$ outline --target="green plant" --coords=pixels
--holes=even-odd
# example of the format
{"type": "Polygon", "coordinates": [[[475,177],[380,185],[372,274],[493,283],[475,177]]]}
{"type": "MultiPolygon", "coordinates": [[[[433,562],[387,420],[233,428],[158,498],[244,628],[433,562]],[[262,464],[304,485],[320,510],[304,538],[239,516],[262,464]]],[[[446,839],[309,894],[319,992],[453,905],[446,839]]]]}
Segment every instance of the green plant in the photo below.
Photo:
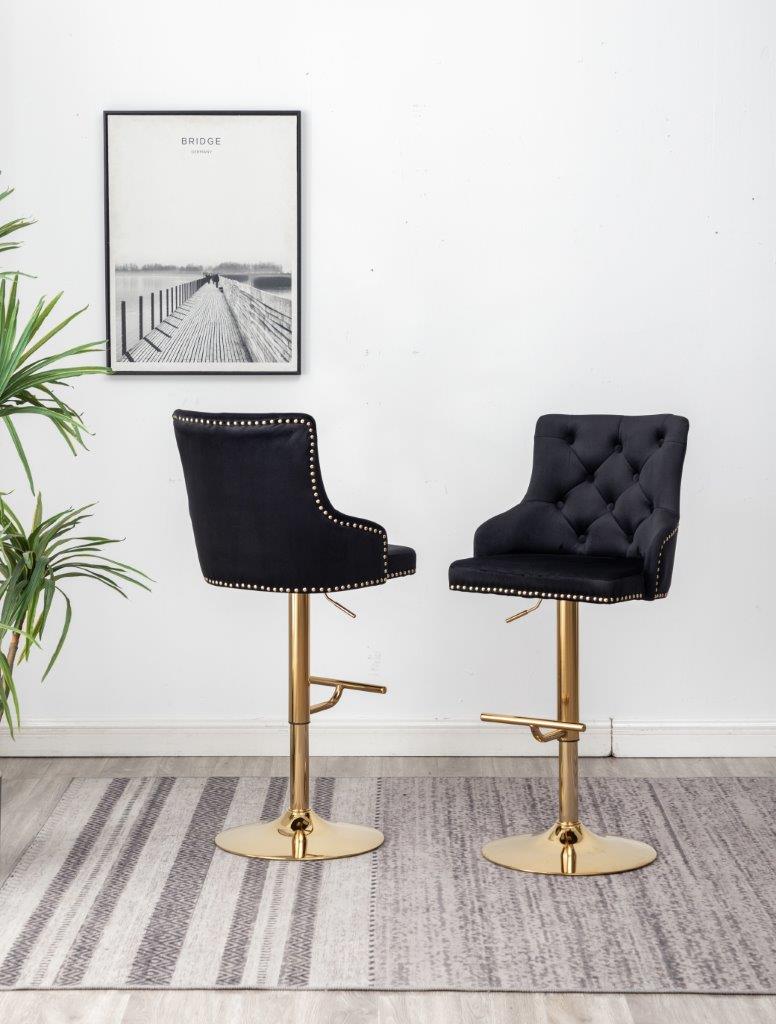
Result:
{"type": "MultiPolygon", "coordinates": [[[[0,225],[0,253],[14,250],[20,247],[21,243],[15,240],[9,242],[5,240],[10,235],[34,223],[32,219],[24,217],[19,217],[0,225]]],[[[0,192],[0,202],[6,199],[13,193],[14,189],[10,188],[0,192]]],[[[4,271],[0,270],[0,278],[12,277],[20,273],[17,271],[4,271]]]]}
{"type": "MultiPolygon", "coordinates": [[[[32,359],[87,307],[78,310],[40,334],[61,296],[61,291],[52,299],[40,298],[25,325],[19,324],[18,273],[13,273],[11,286],[7,288],[7,271],[0,281],[0,415],[10,435],[28,479],[30,489],[34,491],[32,472],[23,446],[12,420],[15,416],[32,414],[48,418],[75,454],[77,446],[85,447],[84,440],[85,427],[81,416],[57,394],[55,389],[66,387],[71,378],[107,372],[105,367],[92,365],[62,365],[66,360],[103,350],[103,342],[88,343],[32,359]]],[[[33,222],[26,218],[17,218],[0,226],[0,240],[33,222]]],[[[0,242],[0,252],[19,247],[20,242],[0,242]]],[[[0,200],[7,198],[14,190],[8,189],[0,194],[0,200]]]]}
{"type": "Polygon", "coordinates": [[[104,554],[105,548],[119,541],[92,535],[78,535],[73,532],[89,517],[92,506],[66,510],[44,519],[41,494],[37,495],[31,530],[27,532],[17,516],[0,496],[0,718],[5,717],[13,734],[13,712],[19,722],[19,703],[13,677],[14,666],[28,659],[34,646],[41,644],[55,596],[59,593],[64,603],[64,623],[42,678],[46,678],[60,653],[68,633],[72,615],[72,604],[62,585],[66,579],[83,578],[99,582],[126,597],[122,584],[130,583],[149,589],[145,574],[104,554]],[[1,648],[9,637],[7,653],[1,648]]]}
{"type": "MultiPolygon", "coordinates": [[[[144,573],[105,554],[106,547],[119,541],[91,535],[80,535],[74,532],[91,514],[92,505],[66,510],[43,519],[42,497],[37,493],[31,529],[28,533],[5,499],[8,495],[0,494],[0,720],[5,719],[12,736],[20,718],[19,699],[14,677],[15,666],[28,659],[33,649],[40,646],[57,594],[64,603],[64,623],[42,678],[46,678],[57,659],[68,635],[73,607],[62,583],[73,578],[89,579],[102,584],[126,597],[122,584],[130,583],[148,589],[144,573]]],[[[30,464],[12,419],[23,414],[47,417],[61,435],[74,455],[84,444],[86,429],[81,415],[56,392],[74,378],[107,372],[103,366],[74,364],[70,360],[103,350],[103,342],[84,343],[44,355],[42,350],[84,310],[78,310],[53,326],[46,324],[62,293],[49,300],[39,299],[26,323],[20,325],[18,288],[19,272],[0,271],[0,412],[33,493],[35,488],[30,464]]],[[[34,222],[22,216],[0,225],[0,253],[19,248],[19,241],[7,241],[8,236],[34,222]]],[[[6,199],[13,190],[0,191],[0,201],[6,199]]]]}

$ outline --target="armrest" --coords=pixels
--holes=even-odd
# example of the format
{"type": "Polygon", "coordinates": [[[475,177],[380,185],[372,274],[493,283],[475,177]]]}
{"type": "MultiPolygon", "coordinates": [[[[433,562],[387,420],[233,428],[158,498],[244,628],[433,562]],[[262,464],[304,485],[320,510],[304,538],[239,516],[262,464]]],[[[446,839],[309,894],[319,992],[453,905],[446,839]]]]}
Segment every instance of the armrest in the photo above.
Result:
{"type": "Polygon", "coordinates": [[[356,579],[373,580],[381,578],[386,574],[387,548],[387,534],[385,528],[372,520],[347,515],[337,510],[329,500],[320,477],[320,471],[314,488],[313,496],[320,513],[329,522],[323,524],[327,541],[321,546],[328,560],[334,562],[329,571],[334,572],[345,569],[349,577],[356,579]],[[326,531],[326,526],[332,526],[332,532],[326,531]]]}
{"type": "Polygon", "coordinates": [[[679,518],[675,513],[665,509],[655,509],[651,516],[638,528],[635,539],[644,562],[644,596],[648,601],[666,595],[670,587],[677,537],[679,518]]]}
{"type": "Polygon", "coordinates": [[[529,500],[524,500],[512,508],[486,521],[476,530],[474,538],[474,555],[477,557],[510,553],[519,550],[542,550],[547,544],[547,520],[543,503],[529,500]]]}

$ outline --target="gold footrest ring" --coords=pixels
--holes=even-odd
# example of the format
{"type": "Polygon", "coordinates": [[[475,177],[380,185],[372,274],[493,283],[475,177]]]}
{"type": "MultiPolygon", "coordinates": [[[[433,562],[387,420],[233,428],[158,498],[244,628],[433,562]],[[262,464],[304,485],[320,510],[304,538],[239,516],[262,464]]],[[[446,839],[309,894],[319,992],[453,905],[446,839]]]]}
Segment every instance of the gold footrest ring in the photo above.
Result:
{"type": "Polygon", "coordinates": [[[289,811],[273,821],[239,826],[220,832],[215,839],[216,845],[225,852],[258,859],[301,861],[326,860],[356,856],[378,848],[384,841],[384,835],[376,829],[361,825],[328,821],[312,811],[289,811]]]}
{"type": "Polygon", "coordinates": [[[483,846],[482,853],[485,858],[500,866],[531,873],[573,876],[588,876],[624,872],[643,867],[655,860],[657,853],[651,846],[642,842],[620,837],[598,835],[579,823],[557,823],[548,830],[538,835],[520,835],[495,840],[483,846]]]}

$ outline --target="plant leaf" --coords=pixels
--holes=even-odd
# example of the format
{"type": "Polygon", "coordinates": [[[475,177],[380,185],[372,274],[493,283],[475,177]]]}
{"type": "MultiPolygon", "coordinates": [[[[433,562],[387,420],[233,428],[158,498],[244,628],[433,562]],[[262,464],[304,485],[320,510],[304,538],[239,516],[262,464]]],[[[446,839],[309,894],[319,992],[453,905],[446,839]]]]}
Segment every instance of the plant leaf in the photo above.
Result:
{"type": "Polygon", "coordinates": [[[57,591],[61,594],[65,602],[65,615],[63,628],[54,651],[42,676],[42,680],[45,680],[58,657],[66,639],[69,629],[72,616],[72,608],[70,600],[67,596],[61,589],[57,587],[57,591]]]}
{"type": "Polygon", "coordinates": [[[3,417],[4,422],[13,442],[27,478],[31,490],[34,494],[34,484],[30,467],[22,444],[18,434],[10,418],[3,417]]]}

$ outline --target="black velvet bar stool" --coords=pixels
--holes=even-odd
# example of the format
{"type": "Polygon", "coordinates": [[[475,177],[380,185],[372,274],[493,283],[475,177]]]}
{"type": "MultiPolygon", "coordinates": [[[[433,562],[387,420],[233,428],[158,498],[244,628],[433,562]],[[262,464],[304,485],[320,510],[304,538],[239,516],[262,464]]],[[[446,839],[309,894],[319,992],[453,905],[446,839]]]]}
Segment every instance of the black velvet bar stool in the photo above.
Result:
{"type": "Polygon", "coordinates": [[[346,690],[385,694],[387,688],[309,674],[309,608],[311,595],[322,595],[351,617],[356,617],[329,594],[381,584],[415,572],[416,556],[412,548],[388,544],[386,530],[375,522],[342,514],[331,505],[323,486],[318,458],[315,420],[302,413],[251,414],[213,413],[177,410],[172,417],[182,463],[199,562],[206,582],[219,587],[288,594],[289,641],[290,808],[276,821],[238,826],[216,836],[216,845],[229,852],[257,858],[287,860],[317,860],[359,855],[380,846],[384,836],[373,827],[325,821],[311,809],[309,797],[309,716],[334,706],[346,690]],[[310,705],[310,684],[326,686],[333,691],[329,699],[310,705]]]}
{"type": "Polygon", "coordinates": [[[557,602],[557,719],[483,713],[482,721],[527,726],[539,742],[559,741],[559,817],[545,833],[497,839],[483,847],[484,857],[500,865],[531,872],[567,875],[592,875],[631,870],[649,864],[657,854],[650,845],[626,838],[596,835],[579,822],[577,744],[586,726],[579,721],[578,610],[581,603],[604,604],[665,598],[670,587],[679,519],[680,484],[689,424],[686,418],[668,414],[644,416],[588,415],[546,415],[537,420],[532,475],[526,496],[518,505],[481,525],[474,535],[474,556],[451,563],[448,579],[452,590],[533,598],[535,603],[505,620],[512,622],[536,610],[545,598],[557,602]]]}

